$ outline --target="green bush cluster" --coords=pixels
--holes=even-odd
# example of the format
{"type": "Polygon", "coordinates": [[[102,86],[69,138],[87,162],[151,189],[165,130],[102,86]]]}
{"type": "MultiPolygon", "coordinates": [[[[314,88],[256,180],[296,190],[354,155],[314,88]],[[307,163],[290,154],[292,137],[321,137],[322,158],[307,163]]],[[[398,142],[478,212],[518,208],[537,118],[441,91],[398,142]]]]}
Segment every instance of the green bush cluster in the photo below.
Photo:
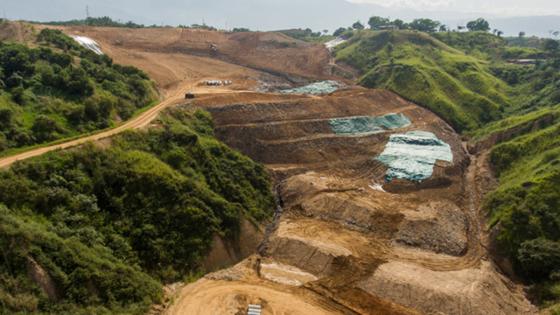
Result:
{"type": "Polygon", "coordinates": [[[213,137],[211,121],[207,113],[175,110],[164,115],[158,123],[161,127],[143,131],[129,131],[113,139],[112,147],[105,149],[90,144],[75,150],[53,153],[15,165],[8,171],[0,172],[0,249],[4,257],[0,261],[0,306],[4,312],[11,313],[35,311],[49,313],[142,313],[161,298],[161,282],[177,281],[201,267],[201,262],[208,252],[214,234],[234,240],[238,235],[241,218],[259,222],[270,217],[275,205],[269,178],[264,168],[219,142],[213,137]],[[36,261],[52,279],[57,293],[56,303],[49,299],[28,274],[29,259],[36,261]]]}
{"type": "Polygon", "coordinates": [[[81,26],[85,25],[89,26],[108,27],[113,27],[136,28],[142,28],[146,27],[142,24],[138,24],[131,21],[124,23],[116,21],[111,18],[107,16],[101,17],[87,17],[86,19],[65,21],[41,22],[41,24],[53,25],[72,26],[81,26]]]}
{"type": "Polygon", "coordinates": [[[134,68],[114,64],[110,58],[104,55],[98,55],[82,47],[71,38],[56,30],[44,29],[38,35],[36,49],[17,43],[0,42],[0,121],[0,151],[8,149],[43,143],[108,127],[112,125],[117,117],[124,119],[130,118],[134,112],[152,102],[156,95],[154,85],[143,72],[134,68]]]}

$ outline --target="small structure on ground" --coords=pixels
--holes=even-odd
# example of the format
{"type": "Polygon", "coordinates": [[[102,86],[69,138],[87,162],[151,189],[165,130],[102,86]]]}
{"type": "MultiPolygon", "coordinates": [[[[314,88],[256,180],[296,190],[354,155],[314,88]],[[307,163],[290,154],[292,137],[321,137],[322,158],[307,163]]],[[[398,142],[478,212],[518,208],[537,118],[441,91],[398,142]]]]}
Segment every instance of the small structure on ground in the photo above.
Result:
{"type": "Polygon", "coordinates": [[[248,308],[247,315],[261,315],[261,305],[257,304],[249,304],[248,308]]]}

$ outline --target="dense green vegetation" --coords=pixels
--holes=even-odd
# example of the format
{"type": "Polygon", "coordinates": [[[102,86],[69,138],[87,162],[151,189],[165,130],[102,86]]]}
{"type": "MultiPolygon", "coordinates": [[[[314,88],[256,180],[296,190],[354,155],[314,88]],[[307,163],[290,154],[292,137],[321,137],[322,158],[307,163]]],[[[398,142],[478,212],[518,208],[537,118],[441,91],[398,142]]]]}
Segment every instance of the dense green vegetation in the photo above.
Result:
{"type": "Polygon", "coordinates": [[[519,274],[535,286],[532,291],[537,301],[546,305],[560,302],[560,107],[546,109],[520,116],[513,117],[496,124],[501,126],[489,127],[495,132],[507,133],[512,130],[521,130],[512,139],[499,144],[492,149],[490,159],[500,181],[498,189],[488,195],[485,206],[491,217],[491,224],[497,225],[499,232],[497,241],[504,254],[510,257],[519,274]]]}
{"type": "Polygon", "coordinates": [[[138,110],[150,104],[156,97],[154,85],[143,72],[135,68],[114,64],[110,58],[104,55],[98,55],[84,48],[60,31],[45,29],[38,34],[36,42],[29,46],[19,43],[0,42],[0,152],[8,149],[28,146],[47,142],[113,126],[117,119],[128,119],[138,110]]]}
{"type": "Polygon", "coordinates": [[[282,30],[278,31],[278,32],[291,37],[297,39],[309,42],[326,42],[334,38],[334,36],[327,35],[328,31],[326,29],[323,33],[319,32],[315,32],[309,28],[306,29],[296,29],[282,30]]]}
{"type": "Polygon", "coordinates": [[[164,114],[158,123],[161,127],[143,131],[127,132],[113,139],[110,149],[91,145],[69,151],[53,153],[15,165],[8,171],[0,172],[0,247],[3,257],[0,261],[0,313],[17,313],[40,312],[56,314],[128,313],[141,314],[161,299],[161,283],[175,281],[199,269],[202,258],[208,253],[213,235],[220,235],[232,240],[238,236],[240,220],[245,217],[254,222],[267,219],[275,206],[269,179],[263,167],[227,147],[214,138],[209,114],[200,111],[194,112],[178,109],[164,114]],[[54,294],[50,298],[28,274],[34,261],[50,275],[54,294]]]}
{"type": "Polygon", "coordinates": [[[89,17],[85,19],[77,20],[63,21],[41,22],[35,22],[37,23],[49,25],[72,26],[82,26],[87,25],[87,26],[110,27],[114,27],[137,28],[142,28],[146,27],[142,24],[138,24],[131,21],[124,23],[116,21],[107,16],[102,17],[89,17]]]}

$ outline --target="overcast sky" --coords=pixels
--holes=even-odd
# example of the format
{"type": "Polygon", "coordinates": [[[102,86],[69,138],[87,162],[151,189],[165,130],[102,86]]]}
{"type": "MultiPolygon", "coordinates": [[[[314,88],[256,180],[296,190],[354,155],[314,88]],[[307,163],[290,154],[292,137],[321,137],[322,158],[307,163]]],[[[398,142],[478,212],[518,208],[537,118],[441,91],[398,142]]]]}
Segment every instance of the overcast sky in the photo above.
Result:
{"type": "Polygon", "coordinates": [[[40,21],[56,21],[85,18],[87,5],[91,16],[109,16],[117,20],[126,21],[130,20],[144,24],[171,25],[200,23],[204,22],[220,28],[246,27],[256,30],[274,30],[292,28],[311,28],[315,30],[333,30],[342,26],[348,26],[357,20],[365,22],[373,15],[402,19],[406,21],[424,17],[438,20],[453,28],[463,25],[469,20],[480,17],[488,18],[492,27],[504,31],[506,35],[517,35],[521,30],[530,35],[547,36],[551,30],[560,30],[560,0],[361,0],[0,0],[0,13],[11,19],[18,19],[40,21]],[[522,18],[508,18],[513,16],[522,18]]]}
{"type": "Polygon", "coordinates": [[[346,0],[355,3],[371,3],[387,7],[408,8],[420,11],[446,11],[470,13],[470,12],[483,13],[499,16],[516,16],[541,15],[560,14],[560,0],[464,0],[460,1],[456,0],[346,0]]]}

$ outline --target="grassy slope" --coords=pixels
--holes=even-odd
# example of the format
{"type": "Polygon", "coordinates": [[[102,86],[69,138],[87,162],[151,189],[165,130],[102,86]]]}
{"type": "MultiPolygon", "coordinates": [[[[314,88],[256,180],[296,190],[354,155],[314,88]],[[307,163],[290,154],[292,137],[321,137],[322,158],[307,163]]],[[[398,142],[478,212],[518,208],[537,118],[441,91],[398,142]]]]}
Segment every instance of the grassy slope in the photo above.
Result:
{"type": "Polygon", "coordinates": [[[508,96],[508,86],[490,72],[488,62],[466,54],[443,43],[427,34],[409,31],[385,32],[362,31],[357,33],[346,43],[340,46],[336,52],[337,59],[363,71],[359,82],[368,87],[380,87],[387,88],[430,109],[442,117],[458,130],[472,130],[487,122],[500,118],[503,110],[511,105],[508,96]]]}
{"type": "Polygon", "coordinates": [[[241,218],[257,221],[267,220],[275,206],[268,176],[263,167],[229,148],[214,138],[210,119],[207,113],[174,110],[160,118],[161,127],[144,131],[131,131],[114,138],[111,148],[103,149],[92,145],[69,151],[57,152],[17,164],[11,170],[0,172],[0,250],[3,254],[0,270],[0,313],[24,313],[33,312],[79,314],[106,313],[143,314],[150,305],[161,300],[161,282],[173,282],[199,270],[201,261],[209,251],[213,235],[218,234],[233,240],[237,237],[241,218]],[[32,258],[51,276],[59,298],[56,303],[50,301],[42,290],[29,278],[27,265],[32,258]]]}

